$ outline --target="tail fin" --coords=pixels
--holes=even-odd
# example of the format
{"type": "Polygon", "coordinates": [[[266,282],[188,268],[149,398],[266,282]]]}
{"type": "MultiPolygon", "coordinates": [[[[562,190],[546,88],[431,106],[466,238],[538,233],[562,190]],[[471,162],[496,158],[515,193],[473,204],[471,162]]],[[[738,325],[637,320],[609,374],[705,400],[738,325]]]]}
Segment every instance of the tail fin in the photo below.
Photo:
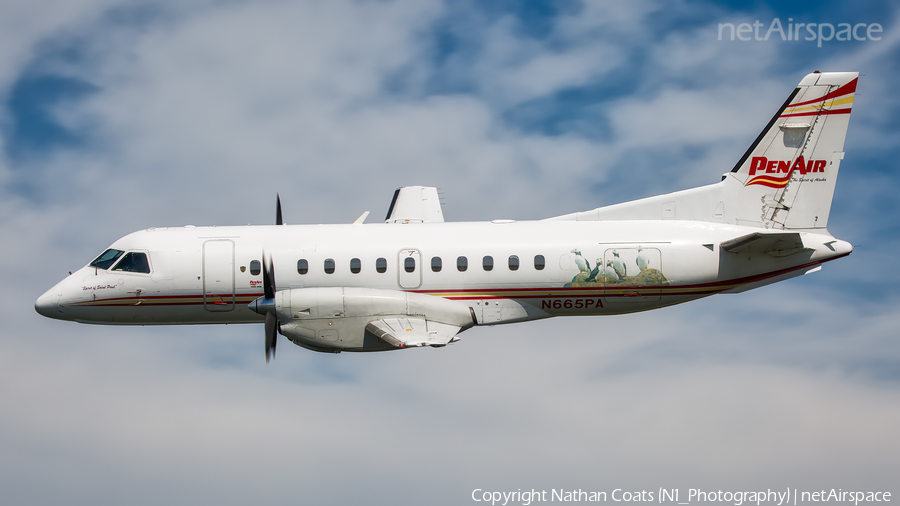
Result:
{"type": "Polygon", "coordinates": [[[777,229],[824,229],[827,223],[840,162],[843,157],[843,147],[859,73],[816,73],[806,76],[793,91],[780,109],[728,175],[736,179],[743,186],[738,192],[735,218],[737,223],[777,229]]]}
{"type": "Polygon", "coordinates": [[[814,72],[804,77],[775,115],[730,172],[719,183],[552,218],[552,220],[686,220],[725,223],[771,229],[809,230],[826,228],[840,162],[843,158],[843,146],[859,73],[822,73],[814,72]]]}

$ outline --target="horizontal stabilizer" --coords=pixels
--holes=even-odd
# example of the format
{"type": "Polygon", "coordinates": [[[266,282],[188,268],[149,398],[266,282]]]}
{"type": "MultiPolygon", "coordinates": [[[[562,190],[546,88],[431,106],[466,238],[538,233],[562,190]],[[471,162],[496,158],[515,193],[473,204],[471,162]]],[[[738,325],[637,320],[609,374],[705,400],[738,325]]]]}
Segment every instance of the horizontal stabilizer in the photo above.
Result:
{"type": "Polygon", "coordinates": [[[429,321],[419,318],[390,318],[368,322],[366,330],[395,347],[401,348],[411,346],[443,346],[454,340],[455,335],[462,329],[457,326],[429,321]]]}
{"type": "Polygon", "coordinates": [[[729,253],[755,252],[762,253],[777,257],[784,257],[810,249],[805,248],[799,233],[781,232],[756,232],[722,242],[720,248],[729,253]]]}

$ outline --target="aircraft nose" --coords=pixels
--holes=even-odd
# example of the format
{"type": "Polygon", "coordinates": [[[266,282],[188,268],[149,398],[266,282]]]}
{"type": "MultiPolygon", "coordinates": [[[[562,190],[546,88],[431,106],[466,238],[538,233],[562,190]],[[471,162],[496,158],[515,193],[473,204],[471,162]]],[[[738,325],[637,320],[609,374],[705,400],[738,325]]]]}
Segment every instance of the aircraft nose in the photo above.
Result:
{"type": "Polygon", "coordinates": [[[54,286],[54,289],[49,290],[38,298],[35,303],[35,310],[43,316],[50,318],[55,318],[59,319],[62,315],[60,310],[59,301],[59,296],[54,286]]]}

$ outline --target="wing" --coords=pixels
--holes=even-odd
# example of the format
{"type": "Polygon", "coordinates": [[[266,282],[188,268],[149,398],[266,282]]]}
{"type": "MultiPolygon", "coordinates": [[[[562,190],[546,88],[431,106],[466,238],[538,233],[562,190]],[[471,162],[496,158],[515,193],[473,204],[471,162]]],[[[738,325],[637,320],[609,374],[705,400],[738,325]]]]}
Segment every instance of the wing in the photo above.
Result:
{"type": "Polygon", "coordinates": [[[371,321],[367,324],[366,330],[392,345],[399,348],[410,346],[443,346],[455,340],[455,335],[461,331],[460,327],[448,324],[440,323],[419,318],[390,318],[371,321]]]}

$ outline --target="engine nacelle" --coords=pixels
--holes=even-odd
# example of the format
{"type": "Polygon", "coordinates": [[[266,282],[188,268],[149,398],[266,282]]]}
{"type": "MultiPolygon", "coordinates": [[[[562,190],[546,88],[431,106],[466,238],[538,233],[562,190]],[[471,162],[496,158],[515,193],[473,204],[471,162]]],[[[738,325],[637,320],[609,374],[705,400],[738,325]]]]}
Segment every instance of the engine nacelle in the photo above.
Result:
{"type": "Polygon", "coordinates": [[[280,327],[280,332],[296,344],[313,350],[329,352],[352,351],[381,351],[397,348],[366,330],[366,325],[373,321],[395,318],[412,318],[432,324],[457,327],[464,330],[476,324],[471,308],[465,303],[428,295],[392,290],[340,287],[324,287],[282,290],[275,293],[275,308],[280,327]]]}

